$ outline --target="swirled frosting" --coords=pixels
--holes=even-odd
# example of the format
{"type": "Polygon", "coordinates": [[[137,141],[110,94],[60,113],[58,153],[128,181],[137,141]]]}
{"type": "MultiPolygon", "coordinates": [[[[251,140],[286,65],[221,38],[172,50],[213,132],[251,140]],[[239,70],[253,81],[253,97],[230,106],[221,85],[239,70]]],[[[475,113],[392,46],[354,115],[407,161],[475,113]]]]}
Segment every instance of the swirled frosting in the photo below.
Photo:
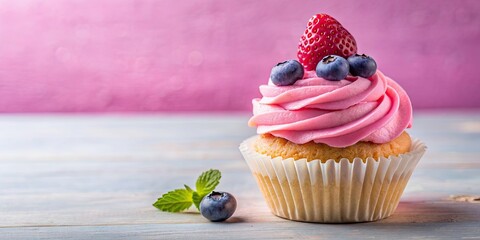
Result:
{"type": "Polygon", "coordinates": [[[275,136],[284,138],[297,144],[301,144],[313,141],[317,143],[323,143],[333,147],[344,147],[352,145],[360,141],[365,141],[377,143],[386,143],[396,138],[407,128],[411,127],[412,119],[412,108],[410,100],[405,91],[394,81],[378,71],[371,78],[351,77],[338,81],[330,81],[317,77],[314,71],[305,72],[304,78],[289,86],[275,86],[271,81],[266,85],[260,85],[261,98],[252,99],[254,116],[249,120],[249,125],[257,128],[257,134],[264,134],[269,133],[275,136]]]}

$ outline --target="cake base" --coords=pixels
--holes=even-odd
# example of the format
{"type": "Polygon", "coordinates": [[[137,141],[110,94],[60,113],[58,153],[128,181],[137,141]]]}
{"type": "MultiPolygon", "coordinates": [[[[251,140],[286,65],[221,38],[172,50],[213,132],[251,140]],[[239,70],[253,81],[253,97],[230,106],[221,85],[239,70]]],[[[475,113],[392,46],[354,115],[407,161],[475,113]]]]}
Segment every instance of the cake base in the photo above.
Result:
{"type": "Polygon", "coordinates": [[[304,158],[308,161],[320,159],[323,162],[330,159],[337,161],[343,158],[351,160],[357,157],[363,159],[370,157],[377,159],[380,157],[396,156],[408,152],[412,142],[409,134],[404,131],[399,137],[387,143],[379,144],[368,142],[359,142],[349,147],[341,148],[331,147],[325,144],[311,142],[303,144],[296,144],[285,139],[268,134],[259,135],[254,144],[254,149],[259,153],[273,157],[292,158],[296,160],[304,158]]]}

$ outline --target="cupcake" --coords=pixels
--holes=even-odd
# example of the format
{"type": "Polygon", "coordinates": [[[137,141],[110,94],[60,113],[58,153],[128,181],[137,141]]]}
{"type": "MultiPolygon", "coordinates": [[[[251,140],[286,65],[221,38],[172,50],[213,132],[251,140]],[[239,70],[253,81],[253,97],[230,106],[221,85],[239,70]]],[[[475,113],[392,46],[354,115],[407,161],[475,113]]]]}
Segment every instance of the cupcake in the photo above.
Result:
{"type": "Polygon", "coordinates": [[[272,213],[280,217],[296,221],[338,223],[375,221],[390,216],[395,210],[405,187],[414,169],[426,148],[422,142],[414,139],[405,131],[412,123],[412,107],[408,95],[397,83],[377,69],[377,64],[372,57],[357,54],[356,40],[337,20],[325,14],[317,14],[311,18],[301,39],[298,50],[298,59],[282,62],[273,67],[268,84],[259,86],[262,98],[253,99],[253,116],[249,121],[249,125],[257,128],[257,134],[241,143],[240,149],[272,213]]]}

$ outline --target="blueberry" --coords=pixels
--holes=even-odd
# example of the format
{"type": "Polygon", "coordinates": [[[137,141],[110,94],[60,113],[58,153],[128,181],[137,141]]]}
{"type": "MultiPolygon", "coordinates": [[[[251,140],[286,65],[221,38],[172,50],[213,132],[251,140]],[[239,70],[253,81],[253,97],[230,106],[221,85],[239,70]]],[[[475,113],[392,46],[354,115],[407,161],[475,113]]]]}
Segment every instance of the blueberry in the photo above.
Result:
{"type": "Polygon", "coordinates": [[[209,194],[203,198],[200,204],[200,211],[203,216],[209,220],[214,222],[223,221],[227,219],[232,216],[236,209],[237,204],[235,198],[230,193],[224,192],[216,192],[214,191],[209,194]]]}
{"type": "Polygon", "coordinates": [[[348,61],[344,58],[340,56],[334,55],[327,55],[317,64],[316,69],[316,75],[327,80],[338,81],[346,78],[348,74],[349,70],[349,66],[348,61]]]}
{"type": "Polygon", "coordinates": [[[377,65],[374,59],[364,54],[360,55],[358,54],[354,54],[356,55],[353,55],[348,58],[348,62],[350,66],[350,73],[354,76],[359,76],[364,78],[368,78],[372,76],[376,71],[377,67],[377,65]]]}
{"type": "Polygon", "coordinates": [[[277,65],[273,67],[271,71],[270,78],[273,83],[278,86],[285,86],[292,85],[298,80],[303,78],[304,73],[304,69],[303,67],[298,61],[294,60],[289,60],[277,64],[277,65]]]}

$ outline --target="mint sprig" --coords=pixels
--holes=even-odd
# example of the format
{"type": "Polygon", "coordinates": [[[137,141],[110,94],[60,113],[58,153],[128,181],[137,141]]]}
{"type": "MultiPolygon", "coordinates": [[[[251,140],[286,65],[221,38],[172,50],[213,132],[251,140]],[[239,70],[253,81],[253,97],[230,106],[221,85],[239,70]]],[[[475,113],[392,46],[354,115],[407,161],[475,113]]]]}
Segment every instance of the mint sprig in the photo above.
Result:
{"type": "Polygon", "coordinates": [[[162,211],[171,212],[180,212],[190,208],[193,203],[199,211],[200,201],[208,194],[213,191],[218,184],[221,178],[221,171],[214,169],[210,169],[210,170],[203,172],[198,178],[196,182],[196,191],[195,191],[187,185],[184,185],[185,189],[176,189],[172,191],[166,193],[153,204],[153,206],[162,211]]]}

